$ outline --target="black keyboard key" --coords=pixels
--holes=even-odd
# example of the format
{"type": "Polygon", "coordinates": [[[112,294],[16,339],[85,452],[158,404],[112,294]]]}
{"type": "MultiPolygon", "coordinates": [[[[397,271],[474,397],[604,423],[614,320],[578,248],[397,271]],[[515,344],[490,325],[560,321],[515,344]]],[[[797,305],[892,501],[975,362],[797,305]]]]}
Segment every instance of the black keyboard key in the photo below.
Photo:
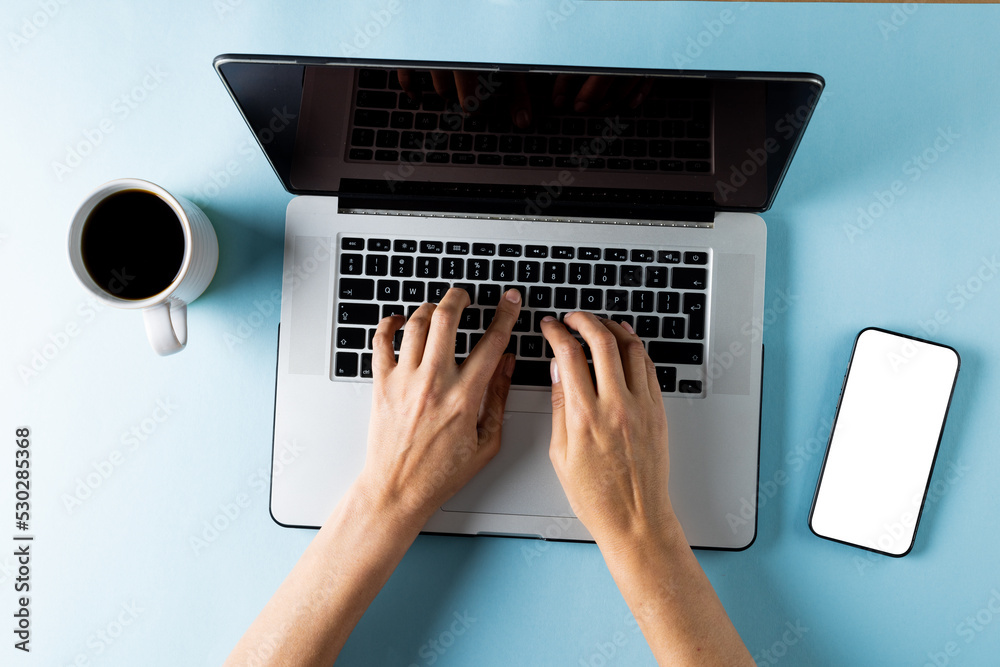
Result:
{"type": "Polygon", "coordinates": [[[365,345],[366,330],[362,328],[337,327],[335,339],[338,348],[351,349],[364,349],[365,345]]]}
{"type": "MultiPolygon", "coordinates": [[[[518,332],[527,332],[531,330],[531,312],[527,308],[523,308],[519,311],[519,315],[513,326],[513,331],[518,332]]],[[[516,348],[513,350],[508,350],[516,353],[516,348]]]]}
{"type": "Polygon", "coordinates": [[[612,286],[616,284],[617,272],[617,267],[613,265],[599,264],[595,266],[594,285],[612,286]]]}
{"type": "Polygon", "coordinates": [[[354,119],[354,125],[361,127],[384,128],[389,126],[389,112],[387,111],[368,109],[356,109],[354,119]]]}
{"type": "Polygon", "coordinates": [[[631,261],[635,263],[648,263],[654,261],[654,255],[652,250],[632,249],[630,255],[631,261]]]}
{"type": "Polygon", "coordinates": [[[456,336],[456,344],[455,351],[456,355],[464,355],[468,353],[468,334],[460,332],[456,336]]]}
{"type": "Polygon", "coordinates": [[[530,288],[527,305],[533,308],[547,308],[551,307],[552,288],[547,286],[533,286],[530,288]]]}
{"type": "Polygon", "coordinates": [[[512,135],[504,135],[499,137],[499,151],[502,153],[522,153],[522,139],[520,136],[512,135]]]}
{"type": "Polygon", "coordinates": [[[460,280],[464,278],[464,259],[453,257],[445,257],[441,262],[441,277],[450,280],[460,280]]]}
{"type": "Polygon", "coordinates": [[[390,127],[403,130],[408,130],[413,127],[414,115],[412,112],[404,111],[395,111],[390,114],[390,127]]]}
{"type": "Polygon", "coordinates": [[[628,252],[624,249],[608,248],[604,250],[604,261],[627,261],[628,257],[628,252]]]}
{"type": "Polygon", "coordinates": [[[413,240],[395,240],[393,246],[394,252],[402,252],[413,253],[417,251],[417,243],[413,240]]]}
{"type": "Polygon", "coordinates": [[[527,336],[520,336],[520,355],[524,357],[541,358],[543,353],[543,345],[544,339],[540,336],[527,336]]]}
{"type": "Polygon", "coordinates": [[[478,330],[480,327],[481,311],[477,308],[465,308],[462,312],[460,318],[458,328],[462,330],[478,330]]]}
{"type": "MultiPolygon", "coordinates": [[[[474,147],[477,152],[484,153],[496,153],[498,146],[498,138],[493,135],[483,134],[475,135],[474,143],[474,147]]],[[[497,156],[498,162],[499,160],[499,156],[497,156]]]]}
{"type": "Polygon", "coordinates": [[[502,293],[499,285],[491,284],[479,285],[479,299],[477,303],[480,305],[491,306],[498,305],[502,293]]]}
{"type": "Polygon", "coordinates": [[[387,72],[383,69],[362,69],[359,71],[358,84],[359,88],[385,88],[387,81],[387,72]]]}
{"type": "Polygon", "coordinates": [[[337,352],[335,359],[335,375],[338,377],[356,377],[358,374],[358,354],[353,352],[337,352]]]}
{"type": "Polygon", "coordinates": [[[437,114],[431,113],[416,113],[414,125],[415,129],[424,131],[431,130],[436,130],[438,126],[438,118],[437,114]]]}
{"type": "Polygon", "coordinates": [[[369,149],[359,148],[350,149],[348,157],[352,160],[371,160],[373,157],[373,151],[369,149]]]}
{"type": "Polygon", "coordinates": [[[518,263],[517,278],[518,282],[527,283],[535,283],[539,281],[540,263],[535,261],[519,261],[518,263]]]}
{"type": "Polygon", "coordinates": [[[571,139],[563,137],[553,137],[549,139],[549,146],[548,153],[555,155],[569,155],[572,150],[572,143],[571,139]]]}
{"type": "Polygon", "coordinates": [[[630,287],[642,286],[643,271],[643,267],[639,266],[628,265],[622,267],[620,274],[619,285],[630,287]]]}
{"type": "Polygon", "coordinates": [[[628,314],[611,314],[610,319],[620,324],[626,322],[634,329],[634,319],[632,315],[628,314]]]}
{"type": "Polygon", "coordinates": [[[443,299],[449,288],[449,284],[442,282],[430,282],[427,286],[427,301],[431,303],[438,303],[443,299]]]}
{"type": "Polygon", "coordinates": [[[373,379],[372,357],[372,353],[363,353],[361,356],[360,378],[373,379]]]}
{"type": "Polygon", "coordinates": [[[524,138],[523,148],[525,153],[532,154],[545,153],[547,150],[547,141],[546,137],[540,136],[529,136],[524,138]]]}
{"type": "Polygon", "coordinates": [[[704,344],[700,343],[650,341],[647,348],[648,354],[654,363],[694,365],[699,365],[703,362],[704,344]]]}
{"type": "Polygon", "coordinates": [[[415,281],[404,281],[402,287],[402,300],[405,302],[409,302],[422,303],[424,300],[425,287],[423,282],[415,281]]]}
{"type": "Polygon", "coordinates": [[[678,387],[678,391],[681,393],[701,393],[702,389],[702,382],[697,380],[680,380],[678,387]]]}
{"type": "Polygon", "coordinates": [[[547,258],[548,254],[548,246],[531,245],[525,246],[525,257],[547,258]]]}
{"type": "Polygon", "coordinates": [[[393,315],[404,315],[404,306],[401,304],[383,304],[382,309],[382,318],[384,318],[393,315]]]}
{"type": "Polygon", "coordinates": [[[472,150],[473,146],[473,134],[458,133],[450,135],[449,147],[451,151],[456,151],[467,152],[472,150]]]}
{"type": "Polygon", "coordinates": [[[563,310],[575,310],[577,307],[577,288],[572,288],[558,287],[555,291],[554,307],[563,310]]]}
{"type": "Polygon", "coordinates": [[[574,252],[574,248],[570,247],[556,246],[552,246],[552,257],[558,259],[574,259],[575,254],[574,252]]]}
{"type": "Polygon", "coordinates": [[[687,314],[705,310],[705,294],[689,292],[684,294],[683,305],[683,312],[687,314]]]}
{"type": "Polygon", "coordinates": [[[684,252],[684,263],[689,264],[702,265],[707,264],[708,258],[708,254],[705,252],[699,252],[684,252]]]}
{"type": "Polygon", "coordinates": [[[510,260],[493,260],[492,265],[492,280],[497,282],[514,280],[514,270],[515,262],[510,260]]]}
{"type": "Polygon", "coordinates": [[[659,160],[659,169],[662,171],[675,172],[684,171],[684,162],[680,160],[659,160]]]}
{"type": "Polygon", "coordinates": [[[656,266],[646,266],[646,273],[645,284],[647,287],[664,288],[667,286],[667,271],[666,267],[656,266]]]}
{"type": "Polygon", "coordinates": [[[443,243],[438,241],[420,241],[420,253],[437,254],[441,254],[443,251],[443,243]]]}
{"type": "Polygon", "coordinates": [[[659,337],[660,319],[656,316],[638,316],[634,328],[637,335],[644,338],[655,338],[659,337]]]}
{"type": "Polygon", "coordinates": [[[390,267],[390,272],[393,277],[411,277],[413,274],[414,258],[409,256],[395,256],[391,258],[390,267]]]}
{"type": "Polygon", "coordinates": [[[678,158],[705,159],[710,159],[711,155],[710,146],[708,141],[693,141],[677,140],[674,145],[674,156],[678,158]]]}
{"type": "Polygon", "coordinates": [[[380,254],[368,254],[365,259],[365,274],[371,276],[384,276],[388,274],[388,256],[380,254]]]}
{"type": "Polygon", "coordinates": [[[527,166],[528,162],[528,158],[526,156],[513,154],[508,154],[503,156],[503,165],[508,166],[527,166]]]}
{"type": "Polygon", "coordinates": [[[657,252],[657,261],[660,263],[680,263],[681,259],[681,254],[677,251],[668,251],[662,250],[657,252]]]}
{"type": "Polygon", "coordinates": [[[631,160],[627,159],[619,158],[609,158],[608,161],[608,167],[611,169],[622,170],[631,169],[631,160]]]}
{"type": "Polygon", "coordinates": [[[502,159],[499,154],[479,153],[477,156],[477,164],[489,166],[498,166],[502,164],[502,159]]]}
{"type": "Polygon", "coordinates": [[[364,239],[360,238],[352,238],[344,237],[341,241],[341,248],[344,250],[364,250],[365,244],[364,239]]]}
{"type": "Polygon", "coordinates": [[[656,373],[661,393],[671,393],[676,391],[676,368],[664,366],[656,366],[656,373]]]}
{"type": "Polygon", "coordinates": [[[639,170],[644,170],[649,171],[656,170],[658,165],[657,161],[652,159],[634,159],[633,162],[633,168],[639,170]]]}
{"type": "Polygon", "coordinates": [[[437,278],[439,274],[439,261],[437,257],[417,257],[417,265],[416,274],[418,277],[429,278],[437,278]]]}
{"type": "Polygon", "coordinates": [[[581,299],[580,308],[586,310],[599,310],[603,308],[603,294],[601,289],[581,289],[581,299]]]}
{"type": "Polygon", "coordinates": [[[468,260],[468,272],[467,279],[472,280],[489,280],[489,260],[472,258],[468,260]]]}
{"type": "Polygon", "coordinates": [[[486,118],[482,116],[469,116],[465,118],[463,130],[466,132],[485,132],[487,129],[487,124],[488,122],[486,118]]]}
{"type": "Polygon", "coordinates": [[[542,332],[542,321],[546,316],[550,316],[558,319],[557,313],[550,311],[535,311],[533,319],[534,321],[534,325],[533,330],[538,333],[542,332]]]}
{"type": "Polygon", "coordinates": [[[465,290],[469,296],[470,304],[475,304],[475,286],[470,283],[454,283],[454,287],[465,290]]]}
{"type": "Polygon", "coordinates": [[[663,317],[662,337],[669,339],[680,339],[684,338],[685,326],[684,318],[680,317],[663,317]]]}
{"type": "Polygon", "coordinates": [[[652,158],[667,158],[671,157],[672,151],[671,141],[667,140],[654,140],[649,143],[649,156],[652,158]]]}
{"type": "Polygon", "coordinates": [[[504,134],[512,131],[512,123],[509,117],[505,114],[497,114],[488,118],[488,131],[494,134],[504,134]]]}
{"type": "Polygon", "coordinates": [[[375,161],[394,162],[399,160],[399,152],[394,150],[379,149],[375,151],[375,161]]]}
{"type": "Polygon", "coordinates": [[[393,149],[398,147],[399,141],[399,132],[396,130],[378,130],[376,141],[376,146],[380,148],[393,149]]]}
{"type": "Polygon", "coordinates": [[[482,327],[484,330],[489,327],[495,318],[496,310],[497,309],[487,308],[482,310],[482,327]]]}
{"type": "Polygon", "coordinates": [[[429,164],[445,164],[449,162],[449,154],[444,152],[429,152],[426,157],[426,162],[429,164]]]}
{"type": "Polygon", "coordinates": [[[403,131],[401,134],[401,148],[408,149],[417,150],[422,148],[424,143],[424,136],[422,132],[410,131],[403,131]]]}
{"type": "Polygon", "coordinates": [[[468,153],[452,153],[451,158],[452,164],[456,164],[467,165],[475,164],[475,155],[468,153]]]}
{"type": "Polygon", "coordinates": [[[554,162],[552,158],[548,156],[529,156],[529,166],[536,167],[549,167],[553,166],[554,162]]]}
{"type": "Polygon", "coordinates": [[[704,339],[705,319],[704,294],[686,293],[684,301],[684,312],[689,313],[687,337],[694,340],[700,340],[704,339]]]}
{"type": "Polygon", "coordinates": [[[448,242],[446,245],[446,253],[452,255],[465,255],[469,254],[469,243],[461,242],[448,242]]]}
{"type": "Polygon", "coordinates": [[[394,351],[398,352],[401,348],[402,341],[404,336],[404,330],[400,329],[394,333],[393,342],[393,347],[394,351]]]}
{"type": "Polygon", "coordinates": [[[515,364],[511,380],[511,385],[534,386],[551,386],[550,365],[550,361],[536,361],[524,359],[518,359],[515,364]]]}
{"type": "Polygon", "coordinates": [[[422,108],[429,111],[444,111],[446,104],[445,99],[435,94],[424,94],[421,99],[422,108]]]}
{"type": "Polygon", "coordinates": [[[374,145],[375,137],[375,131],[371,129],[360,128],[356,128],[352,131],[351,140],[351,146],[360,147],[371,147],[374,145]]]}
{"type": "Polygon", "coordinates": [[[628,308],[628,292],[625,290],[610,289],[606,291],[606,309],[609,311],[626,311],[628,308]]]}
{"type": "Polygon", "coordinates": [[[562,129],[563,134],[570,135],[583,135],[586,130],[586,123],[585,119],[577,117],[568,117],[563,120],[562,129]]]}
{"type": "Polygon", "coordinates": [[[399,300],[399,281],[393,280],[379,280],[377,286],[377,292],[376,290],[377,299],[381,301],[395,301],[399,300]]]}
{"type": "Polygon", "coordinates": [[[591,278],[591,268],[590,264],[574,263],[569,264],[569,283],[576,285],[586,285],[590,284],[591,278]]]}
{"type": "Polygon", "coordinates": [[[516,289],[520,294],[521,301],[522,305],[526,303],[527,297],[527,288],[522,285],[503,285],[503,292],[507,292],[511,289],[516,289]]]}
{"type": "Polygon", "coordinates": [[[684,163],[686,171],[698,173],[706,173],[711,170],[711,166],[709,162],[703,161],[689,160],[684,163]]]}
{"type": "Polygon", "coordinates": [[[654,292],[647,290],[634,290],[632,293],[632,310],[636,312],[653,312],[654,308],[654,292]]]}
{"type": "MultiPolygon", "coordinates": [[[[686,125],[686,136],[690,138],[708,138],[710,135],[710,125],[707,120],[695,119],[694,120],[688,121],[686,125]]],[[[706,144],[708,142],[702,142],[706,144]]]]}
{"type": "Polygon", "coordinates": [[[340,302],[338,308],[338,313],[337,320],[338,324],[353,325],[374,325],[378,323],[379,319],[379,308],[377,304],[361,303],[346,303],[340,302]]]}
{"type": "Polygon", "coordinates": [[[645,141],[634,139],[624,139],[624,156],[632,158],[642,158],[646,156],[647,152],[647,145],[645,141]]]}
{"type": "Polygon", "coordinates": [[[682,268],[673,268],[671,282],[671,287],[675,289],[705,289],[707,282],[707,270],[699,268],[682,268]]]}
{"type": "Polygon", "coordinates": [[[520,245],[510,244],[501,244],[499,250],[499,255],[505,257],[520,257],[522,254],[522,248],[520,245]]]}
{"type": "Polygon", "coordinates": [[[347,253],[341,255],[340,271],[342,274],[353,275],[359,275],[363,273],[362,260],[362,256],[358,254],[345,254],[347,253]]]}
{"type": "Polygon", "coordinates": [[[370,279],[357,279],[340,277],[339,282],[339,298],[343,299],[364,300],[371,300],[374,296],[375,281],[370,279]]]}
{"type": "Polygon", "coordinates": [[[489,243],[474,243],[472,249],[473,255],[482,256],[493,256],[496,252],[496,245],[489,243]]]}
{"type": "Polygon", "coordinates": [[[369,251],[388,252],[391,245],[389,239],[370,238],[367,242],[367,248],[369,251]]]}
{"type": "Polygon", "coordinates": [[[547,262],[544,264],[543,281],[546,283],[560,284],[565,283],[566,265],[558,262],[547,262]]]}
{"type": "Polygon", "coordinates": [[[660,122],[657,120],[647,120],[645,119],[636,121],[636,134],[638,137],[655,138],[659,136],[660,130],[660,122]]]}
{"type": "Polygon", "coordinates": [[[680,295],[676,292],[659,292],[657,299],[657,312],[662,313],[680,313],[680,295]]]}
{"type": "Polygon", "coordinates": [[[586,260],[600,260],[602,255],[600,248],[587,247],[579,248],[579,259],[586,260]]]}

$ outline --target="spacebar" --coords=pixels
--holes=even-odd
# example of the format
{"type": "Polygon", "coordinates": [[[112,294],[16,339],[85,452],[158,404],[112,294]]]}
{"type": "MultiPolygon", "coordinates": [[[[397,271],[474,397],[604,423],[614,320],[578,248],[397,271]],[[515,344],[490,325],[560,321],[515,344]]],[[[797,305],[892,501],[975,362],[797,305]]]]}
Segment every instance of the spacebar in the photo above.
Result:
{"type": "Polygon", "coordinates": [[[511,385],[545,386],[547,387],[551,385],[551,381],[549,369],[550,365],[549,360],[537,361],[518,359],[516,361],[511,380],[511,385]]]}

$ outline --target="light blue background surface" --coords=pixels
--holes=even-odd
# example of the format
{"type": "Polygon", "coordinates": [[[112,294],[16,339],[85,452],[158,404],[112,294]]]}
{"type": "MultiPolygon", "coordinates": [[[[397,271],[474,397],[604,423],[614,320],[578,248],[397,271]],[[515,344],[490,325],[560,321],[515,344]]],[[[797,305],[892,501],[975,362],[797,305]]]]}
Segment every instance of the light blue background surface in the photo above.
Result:
{"type": "MultiPolygon", "coordinates": [[[[1000,605],[998,486],[1000,280],[989,266],[1000,252],[998,9],[988,7],[857,5],[714,4],[440,3],[407,4],[382,27],[372,17],[387,3],[305,3],[294,11],[255,0],[180,2],[151,6],[30,0],[4,3],[0,52],[3,152],[0,162],[0,288],[3,298],[0,446],[0,617],[12,614],[13,427],[28,424],[33,431],[33,653],[14,652],[8,629],[0,649],[3,665],[219,665],[295,562],[313,533],[276,527],[267,512],[277,317],[267,304],[280,285],[284,193],[210,65],[223,52],[341,55],[347,45],[367,57],[660,67],[811,71],[824,75],[828,88],[773,209],[768,214],[767,313],[759,533],[748,552],[697,554],[748,647],[762,665],[924,665],[935,653],[938,664],[989,665],[1000,655],[1000,617],[987,609],[1000,605]],[[807,531],[806,518],[842,376],[856,332],[871,324],[918,335],[938,310],[947,320],[931,337],[958,348],[964,363],[914,552],[898,561],[817,539],[807,531]],[[149,349],[138,313],[93,308],[71,271],[64,248],[71,214],[87,193],[105,180],[127,176],[147,178],[202,205],[216,226],[222,248],[218,275],[206,294],[190,308],[191,344],[178,356],[158,359],[149,349]],[[72,511],[64,500],[117,449],[123,461],[72,511]],[[190,541],[242,494],[248,504],[211,542],[196,550],[190,541]],[[112,129],[68,174],[53,167],[106,120],[112,129]],[[876,205],[896,180],[906,190],[881,212],[876,205]],[[878,214],[861,234],[851,235],[861,207],[878,214]],[[232,162],[240,172],[219,185],[212,180],[232,162]],[[913,172],[913,159],[925,153],[932,163],[913,172]],[[940,131],[955,136],[934,148],[940,131]],[[129,430],[147,431],[136,444],[129,430]]],[[[624,643],[605,664],[655,664],[595,546],[509,539],[420,537],[354,632],[337,665],[428,665],[427,642],[444,640],[456,613],[476,619],[436,660],[437,665],[601,665],[600,647],[621,631],[624,643]]]]}

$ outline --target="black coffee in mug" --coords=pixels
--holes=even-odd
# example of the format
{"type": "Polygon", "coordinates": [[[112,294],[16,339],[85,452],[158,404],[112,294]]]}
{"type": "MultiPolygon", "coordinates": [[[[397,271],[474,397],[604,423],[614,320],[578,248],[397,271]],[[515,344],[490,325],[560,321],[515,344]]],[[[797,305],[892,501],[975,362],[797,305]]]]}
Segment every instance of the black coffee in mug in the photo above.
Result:
{"type": "Polygon", "coordinates": [[[183,262],[185,242],[183,229],[177,215],[168,203],[152,193],[139,190],[124,190],[110,195],[98,204],[87,218],[82,229],[81,242],[81,255],[85,268],[95,283],[112,295],[123,299],[140,300],[151,297],[165,290],[176,278],[183,262]]]}

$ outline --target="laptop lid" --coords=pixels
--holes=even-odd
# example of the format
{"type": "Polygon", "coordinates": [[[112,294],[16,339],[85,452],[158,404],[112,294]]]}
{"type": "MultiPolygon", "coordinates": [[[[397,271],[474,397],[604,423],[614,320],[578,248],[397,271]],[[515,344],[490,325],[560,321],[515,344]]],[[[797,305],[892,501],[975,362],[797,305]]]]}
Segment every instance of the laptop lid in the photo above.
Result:
{"type": "Polygon", "coordinates": [[[337,195],[344,209],[476,212],[492,214],[710,222],[719,211],[760,212],[770,207],[825,85],[819,75],[804,73],[698,71],[372,60],[242,55],[219,55],[214,65],[285,189],[294,194],[337,195]]]}

